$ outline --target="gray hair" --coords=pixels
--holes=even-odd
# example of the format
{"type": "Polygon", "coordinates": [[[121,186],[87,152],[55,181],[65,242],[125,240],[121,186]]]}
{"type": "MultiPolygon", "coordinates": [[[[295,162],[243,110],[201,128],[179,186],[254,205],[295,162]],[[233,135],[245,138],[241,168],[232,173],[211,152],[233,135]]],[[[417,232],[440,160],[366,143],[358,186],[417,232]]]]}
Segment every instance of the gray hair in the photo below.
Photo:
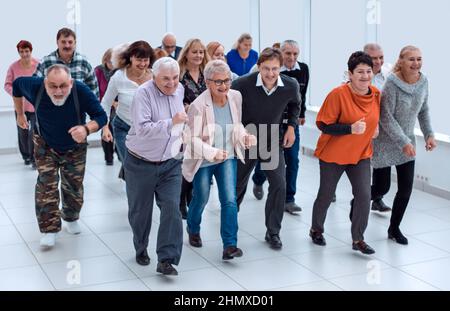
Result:
{"type": "Polygon", "coordinates": [[[204,76],[206,80],[210,79],[217,73],[226,73],[231,80],[231,72],[230,68],[227,63],[221,60],[213,60],[209,62],[208,62],[204,70],[204,76]]]}
{"type": "Polygon", "coordinates": [[[176,41],[176,37],[175,34],[171,32],[168,32],[164,34],[162,38],[162,41],[165,41],[163,40],[170,36],[174,38],[176,41]]]}
{"type": "Polygon", "coordinates": [[[375,43],[369,43],[365,45],[363,49],[364,52],[367,53],[370,51],[375,51],[382,50],[382,48],[379,44],[375,43]]]}
{"type": "Polygon", "coordinates": [[[281,50],[283,51],[286,47],[288,45],[292,46],[298,49],[300,49],[299,46],[298,42],[294,40],[286,40],[284,41],[283,41],[280,47],[281,50]]]}
{"type": "Polygon", "coordinates": [[[152,68],[154,76],[158,76],[161,70],[166,69],[170,69],[177,72],[178,74],[180,73],[180,69],[179,65],[177,61],[170,57],[163,57],[159,59],[154,63],[152,68]]]}
{"type": "Polygon", "coordinates": [[[47,70],[45,75],[46,79],[50,73],[54,71],[62,71],[66,72],[66,73],[70,79],[72,79],[70,70],[66,65],[60,64],[53,64],[55,65],[51,65],[47,70]]]}

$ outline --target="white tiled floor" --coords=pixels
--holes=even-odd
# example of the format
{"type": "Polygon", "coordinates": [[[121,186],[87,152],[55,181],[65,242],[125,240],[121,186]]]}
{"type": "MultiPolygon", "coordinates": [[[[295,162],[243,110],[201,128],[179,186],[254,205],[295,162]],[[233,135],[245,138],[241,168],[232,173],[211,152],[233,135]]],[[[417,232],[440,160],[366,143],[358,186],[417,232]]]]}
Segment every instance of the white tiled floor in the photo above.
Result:
{"type": "MultiPolygon", "coordinates": [[[[215,186],[203,218],[202,229],[203,247],[199,249],[190,247],[185,234],[183,255],[178,268],[179,277],[167,278],[156,273],[155,241],[159,220],[159,211],[155,206],[149,249],[151,264],[146,268],[135,263],[131,231],[127,218],[127,202],[123,183],[117,179],[119,164],[109,167],[104,164],[102,149],[89,149],[85,185],[85,202],[81,217],[82,235],[70,236],[63,227],[54,250],[42,251],[39,246],[40,235],[35,218],[34,205],[34,188],[36,172],[24,166],[17,155],[0,155],[0,290],[172,290],[194,291],[213,290],[275,290],[288,291],[347,290],[450,290],[450,201],[415,190],[401,228],[410,240],[409,246],[402,246],[388,240],[386,232],[390,216],[371,213],[365,238],[377,252],[372,256],[365,256],[351,250],[350,223],[348,217],[351,188],[346,177],[342,178],[337,191],[337,202],[330,206],[325,227],[328,246],[320,247],[312,244],[308,235],[313,205],[319,181],[318,164],[315,159],[302,156],[298,186],[297,201],[303,208],[303,212],[296,216],[285,214],[281,236],[284,245],[281,251],[271,250],[264,241],[264,202],[255,200],[251,192],[252,184],[239,213],[239,245],[244,251],[244,257],[227,262],[221,260],[219,207],[215,186]]],[[[391,205],[396,184],[385,199],[391,205]]]]}

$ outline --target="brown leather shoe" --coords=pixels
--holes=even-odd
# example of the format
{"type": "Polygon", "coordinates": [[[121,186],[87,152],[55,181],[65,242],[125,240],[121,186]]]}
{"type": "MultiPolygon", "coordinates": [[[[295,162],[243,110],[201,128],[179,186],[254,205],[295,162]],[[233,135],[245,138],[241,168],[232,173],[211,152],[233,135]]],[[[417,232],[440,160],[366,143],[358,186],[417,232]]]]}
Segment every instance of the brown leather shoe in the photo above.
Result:
{"type": "Polygon", "coordinates": [[[189,243],[191,246],[199,248],[202,247],[202,240],[200,236],[200,234],[192,234],[188,232],[189,238],[189,243]]]}
{"type": "Polygon", "coordinates": [[[234,246],[229,246],[224,249],[222,259],[225,260],[230,260],[234,258],[235,257],[240,257],[243,255],[243,251],[241,249],[234,246]]]}

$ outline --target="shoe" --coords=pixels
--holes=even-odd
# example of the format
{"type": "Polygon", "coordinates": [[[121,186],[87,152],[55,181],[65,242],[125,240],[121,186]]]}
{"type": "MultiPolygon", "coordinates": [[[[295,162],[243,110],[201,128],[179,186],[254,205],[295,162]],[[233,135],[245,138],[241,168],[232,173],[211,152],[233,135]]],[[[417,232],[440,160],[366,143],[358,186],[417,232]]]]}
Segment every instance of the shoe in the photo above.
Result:
{"type": "Polygon", "coordinates": [[[110,161],[106,161],[106,165],[109,166],[113,166],[114,165],[114,161],[112,160],[110,161]]]}
{"type": "Polygon", "coordinates": [[[171,275],[175,276],[179,274],[178,273],[176,269],[172,266],[172,264],[166,261],[164,262],[158,262],[156,271],[165,275],[171,275]]]}
{"type": "Polygon", "coordinates": [[[191,246],[199,248],[202,247],[202,240],[200,236],[200,234],[191,234],[187,229],[189,238],[189,243],[191,246]]]}
{"type": "Polygon", "coordinates": [[[374,252],[376,251],[363,241],[359,241],[355,243],[354,241],[352,244],[352,248],[353,250],[357,250],[363,253],[368,255],[376,253],[374,252]]]}
{"type": "Polygon", "coordinates": [[[256,199],[258,200],[262,200],[264,196],[264,191],[262,185],[258,185],[254,184],[253,191],[253,193],[256,199]]]}
{"type": "Polygon", "coordinates": [[[30,165],[31,163],[31,159],[24,159],[24,165],[30,165]]]}
{"type": "Polygon", "coordinates": [[[280,239],[279,234],[269,234],[269,232],[266,232],[265,239],[270,245],[271,248],[276,249],[281,249],[282,247],[282,243],[280,239]]]}
{"type": "Polygon", "coordinates": [[[41,238],[40,241],[40,246],[45,249],[47,249],[51,248],[55,245],[57,233],[43,233],[41,238]]]}
{"type": "Polygon", "coordinates": [[[385,204],[382,199],[378,199],[380,200],[375,200],[372,202],[371,209],[372,211],[387,212],[391,211],[392,209],[385,204]]]}
{"type": "Polygon", "coordinates": [[[34,171],[35,170],[37,169],[36,162],[32,161],[31,163],[31,167],[34,171]]]}
{"type": "Polygon", "coordinates": [[[71,222],[66,222],[66,226],[67,231],[71,234],[76,235],[81,233],[81,227],[79,225],[78,221],[75,221],[71,222]]]}
{"type": "Polygon", "coordinates": [[[141,253],[136,255],[136,261],[139,265],[146,266],[150,264],[150,257],[148,255],[147,250],[145,250],[141,253]]]}
{"type": "Polygon", "coordinates": [[[408,245],[408,239],[403,235],[399,229],[395,230],[389,228],[388,231],[388,238],[391,239],[399,244],[404,245],[408,245]]]}
{"type": "Polygon", "coordinates": [[[242,257],[243,253],[243,252],[241,249],[234,246],[229,246],[224,249],[222,259],[225,260],[230,260],[234,258],[235,257],[242,257]]]}
{"type": "Polygon", "coordinates": [[[333,197],[331,202],[334,203],[335,203],[337,199],[336,200],[336,195],[334,192],[333,197]]]}
{"type": "Polygon", "coordinates": [[[303,209],[294,202],[290,202],[285,204],[285,211],[289,213],[294,214],[297,212],[301,212],[302,210],[303,209]]]}
{"type": "Polygon", "coordinates": [[[326,241],[322,233],[318,232],[319,231],[314,231],[310,230],[309,235],[311,238],[313,243],[317,245],[324,246],[326,245],[326,241]]]}

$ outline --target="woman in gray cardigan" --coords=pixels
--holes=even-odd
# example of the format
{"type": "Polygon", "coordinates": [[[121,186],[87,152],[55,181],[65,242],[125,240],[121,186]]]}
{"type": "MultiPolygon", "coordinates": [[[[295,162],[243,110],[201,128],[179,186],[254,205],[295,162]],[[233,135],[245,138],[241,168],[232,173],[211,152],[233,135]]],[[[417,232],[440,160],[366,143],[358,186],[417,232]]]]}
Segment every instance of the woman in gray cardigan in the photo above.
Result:
{"type": "Polygon", "coordinates": [[[430,120],[428,102],[428,81],[424,74],[420,72],[422,65],[422,57],[421,52],[417,47],[407,46],[401,50],[399,59],[392,74],[388,77],[382,92],[381,103],[380,130],[378,138],[374,140],[374,152],[372,163],[374,168],[372,186],[372,199],[385,195],[389,190],[390,186],[391,166],[396,166],[398,183],[398,190],[394,200],[388,233],[388,237],[400,244],[407,245],[409,241],[401,232],[399,227],[409,201],[413,186],[416,149],[414,130],[415,123],[417,118],[425,140],[425,147],[427,151],[433,150],[436,146],[430,120]]]}

